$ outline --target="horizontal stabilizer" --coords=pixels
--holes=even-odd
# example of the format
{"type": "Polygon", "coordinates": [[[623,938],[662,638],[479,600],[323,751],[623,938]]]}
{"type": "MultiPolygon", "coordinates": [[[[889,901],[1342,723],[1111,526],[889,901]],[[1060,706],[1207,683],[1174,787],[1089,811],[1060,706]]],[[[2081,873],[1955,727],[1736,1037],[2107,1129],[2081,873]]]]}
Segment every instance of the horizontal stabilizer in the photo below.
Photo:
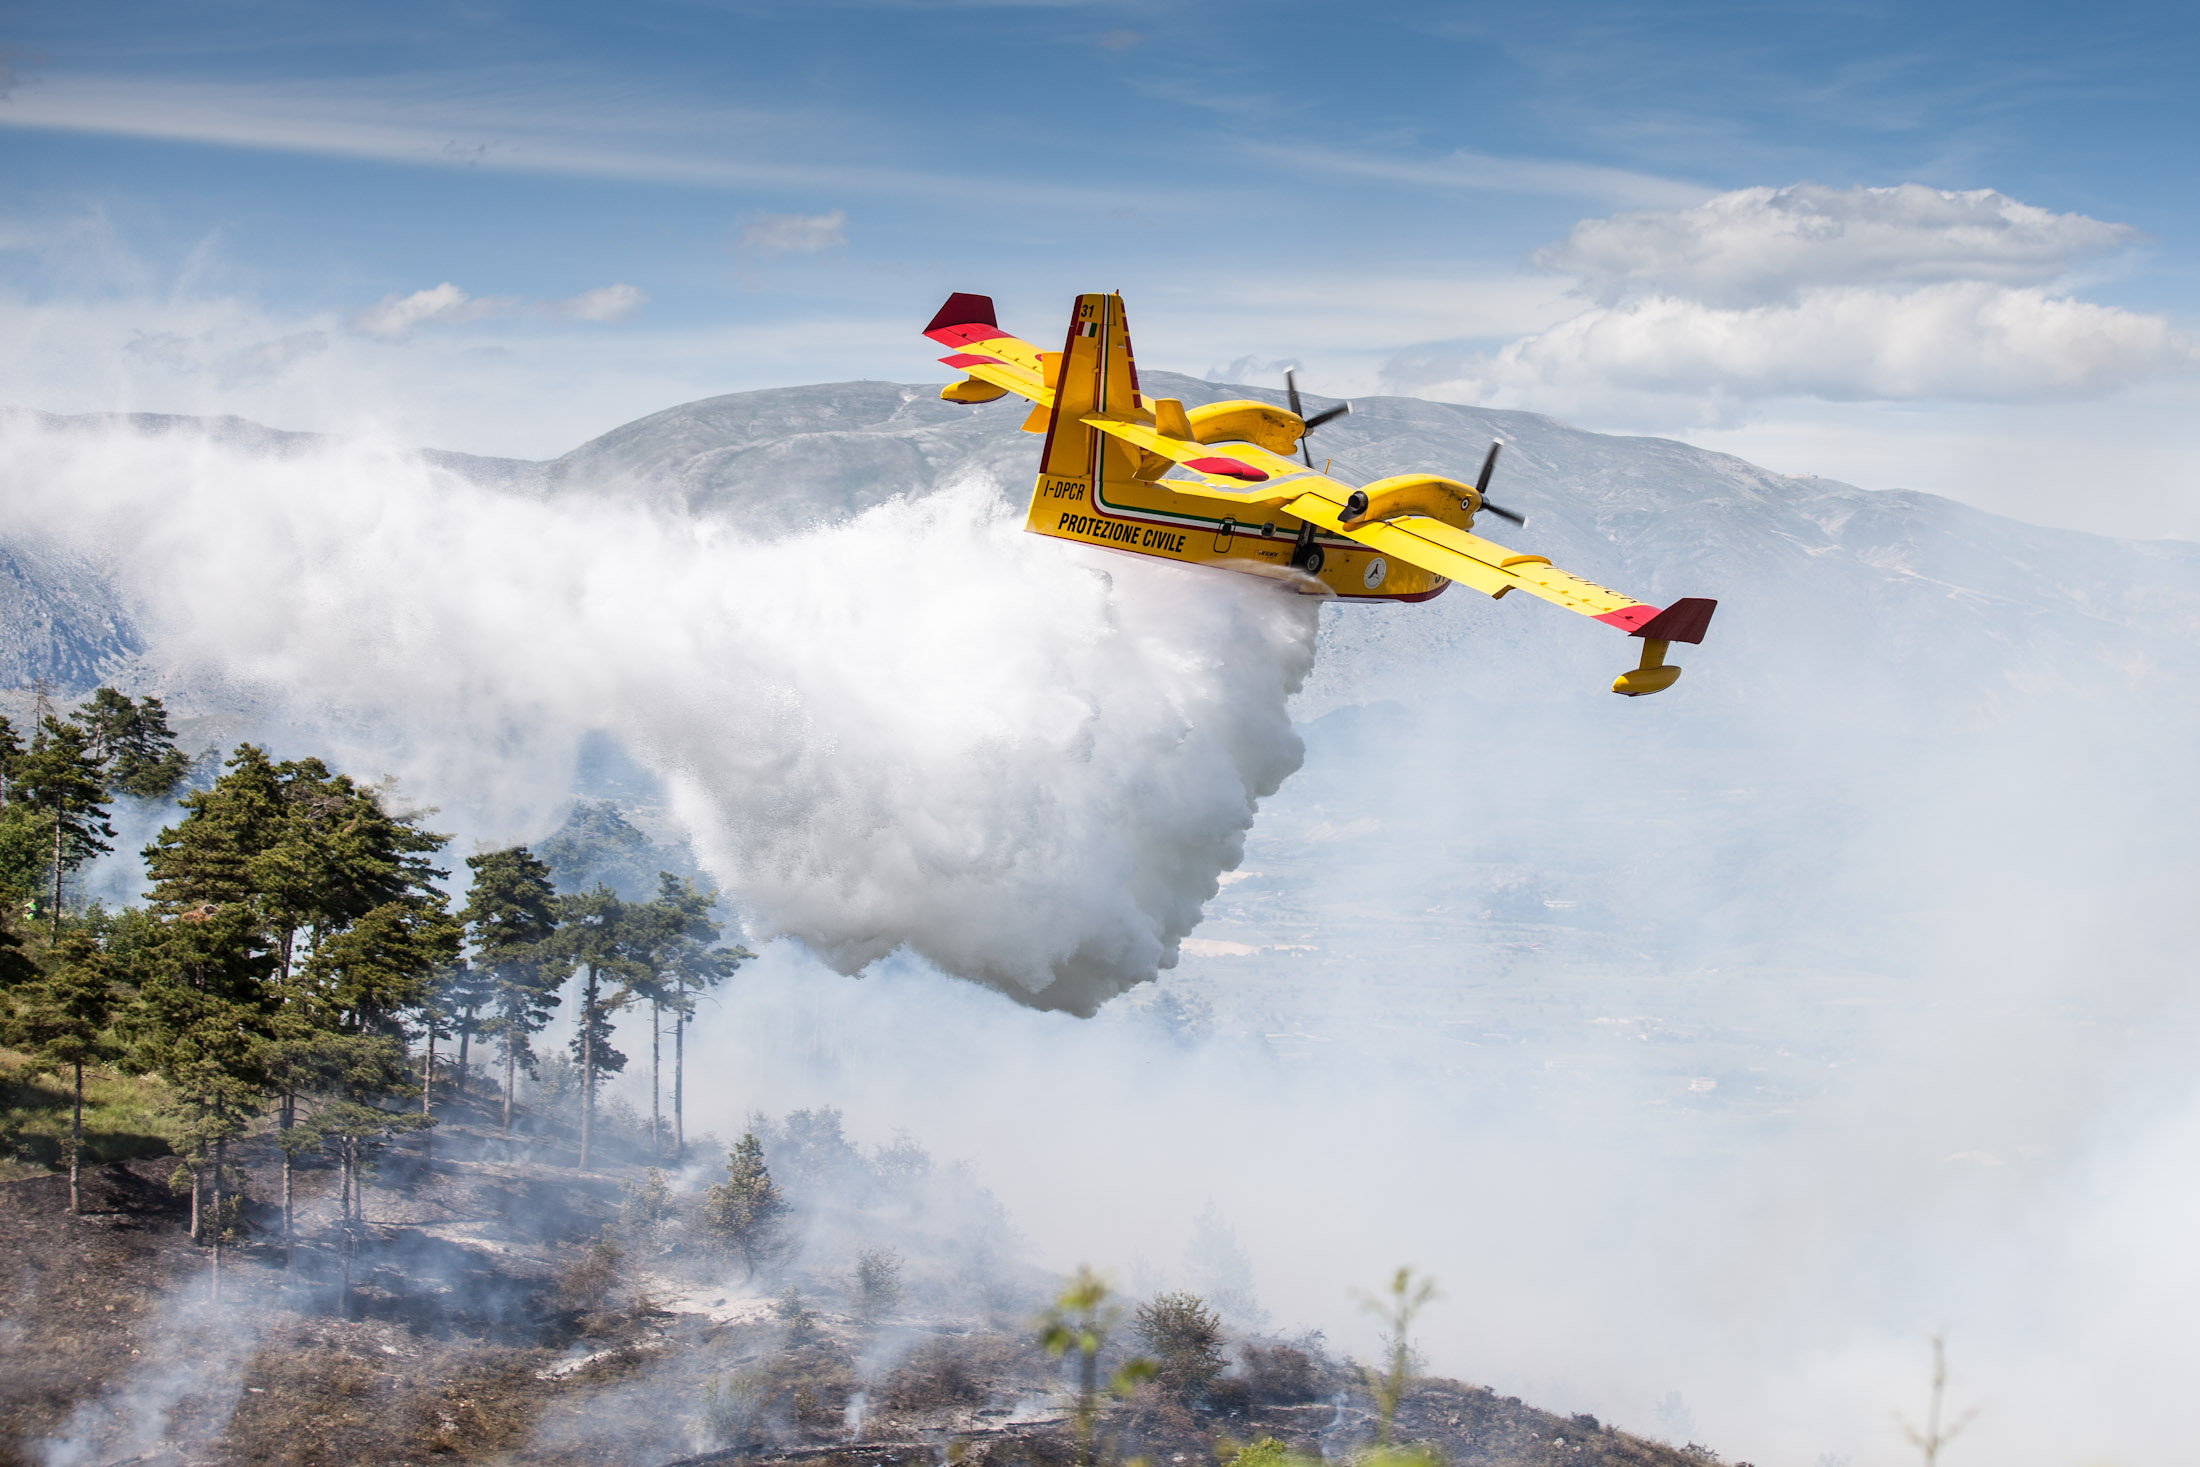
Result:
{"type": "Polygon", "coordinates": [[[1000,334],[993,299],[987,296],[955,292],[949,297],[926,328],[924,335],[951,345],[1000,334]],[[956,332],[956,328],[983,327],[984,331],[978,333],[956,332]],[[950,338],[941,333],[954,333],[950,338]]]}
{"type": "Polygon", "coordinates": [[[1708,598],[1683,598],[1674,602],[1632,631],[1631,635],[1648,640],[1674,641],[1701,644],[1718,602],[1708,598]]]}

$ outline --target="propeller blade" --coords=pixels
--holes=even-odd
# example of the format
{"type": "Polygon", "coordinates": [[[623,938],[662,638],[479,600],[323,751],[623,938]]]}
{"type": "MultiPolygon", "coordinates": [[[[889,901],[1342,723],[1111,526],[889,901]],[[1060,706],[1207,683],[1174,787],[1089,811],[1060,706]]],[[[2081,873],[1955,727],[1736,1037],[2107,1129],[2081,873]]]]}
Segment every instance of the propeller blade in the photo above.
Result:
{"type": "Polygon", "coordinates": [[[1295,416],[1303,416],[1301,409],[1301,398],[1295,383],[1295,372],[1287,369],[1286,376],[1287,395],[1290,409],[1295,416]]]}
{"type": "Polygon", "coordinates": [[[1481,469],[1475,487],[1478,498],[1485,494],[1490,481],[1502,447],[1502,440],[1497,440],[1492,443],[1481,469]]]}
{"type": "Polygon", "coordinates": [[[1312,417],[1303,419],[1305,431],[1310,433],[1313,429],[1327,422],[1350,413],[1352,405],[1348,402],[1344,402],[1316,414],[1312,417]]]}
{"type": "Polygon", "coordinates": [[[1517,513],[1484,500],[1481,506],[1483,511],[1500,517],[1520,526],[1525,526],[1525,518],[1517,513]]]}

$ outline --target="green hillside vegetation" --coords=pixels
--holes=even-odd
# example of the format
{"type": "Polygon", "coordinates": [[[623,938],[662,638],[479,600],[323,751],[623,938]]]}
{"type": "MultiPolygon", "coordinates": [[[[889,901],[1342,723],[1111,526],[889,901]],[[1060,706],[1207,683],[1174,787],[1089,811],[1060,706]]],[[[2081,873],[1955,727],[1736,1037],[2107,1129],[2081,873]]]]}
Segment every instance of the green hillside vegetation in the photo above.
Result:
{"type": "MultiPolygon", "coordinates": [[[[40,1070],[32,1055],[0,1046],[0,1156],[0,1181],[65,1169],[71,1126],[72,1092],[68,1080],[40,1070]]],[[[87,1071],[83,1128],[84,1161],[87,1165],[171,1153],[181,1136],[169,1089],[157,1075],[132,1075],[104,1068],[87,1071]]]]}
{"type": "MultiPolygon", "coordinates": [[[[42,705],[28,741],[0,718],[0,1036],[6,1050],[0,1164],[67,1170],[72,1212],[78,1211],[82,1165],[172,1151],[190,1201],[190,1236],[207,1247],[217,1291],[223,1243],[238,1235],[232,1146],[264,1130],[278,1135],[284,1239],[290,1239],[296,1165],[309,1154],[336,1159],[346,1212],[392,1138],[434,1125],[434,1086],[475,1082],[474,1046],[492,1045],[501,1060],[502,1125],[509,1131],[518,1080],[542,1073],[534,1041],[557,1012],[568,975],[585,976],[571,1059],[579,1066],[580,1168],[590,1166],[599,1081],[628,1064],[612,1041],[611,1014],[639,1005],[651,1018],[649,1154],[659,1160],[684,1146],[685,1029],[697,1002],[749,954],[722,945],[712,896],[684,876],[661,872],[648,899],[626,899],[606,885],[560,893],[546,864],[520,848],[469,857],[466,899],[454,911],[440,835],[317,758],[278,761],[249,743],[179,797],[193,763],[178,751],[161,702],[103,688],[66,716],[42,705]],[[151,890],[146,904],[116,911],[69,901],[75,873],[112,847],[112,808],[120,801],[167,802],[177,815],[141,853],[151,890]]],[[[607,806],[565,832],[558,854],[569,867],[630,863],[653,848],[607,806]]]]}

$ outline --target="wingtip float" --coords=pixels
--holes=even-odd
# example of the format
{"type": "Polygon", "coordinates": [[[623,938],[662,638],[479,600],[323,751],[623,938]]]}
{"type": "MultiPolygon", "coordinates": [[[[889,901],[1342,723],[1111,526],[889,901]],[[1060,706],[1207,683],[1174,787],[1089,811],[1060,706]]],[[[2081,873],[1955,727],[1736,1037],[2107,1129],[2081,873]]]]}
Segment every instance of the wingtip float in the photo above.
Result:
{"type": "Polygon", "coordinates": [[[1348,407],[1303,417],[1293,379],[1290,409],[1253,401],[1228,401],[1187,409],[1181,401],[1141,394],[1121,297],[1094,293],[1077,297],[1062,351],[1045,351],[1001,329],[990,297],[957,293],[942,306],[924,333],[951,353],[940,360],[965,375],[939,394],[949,401],[976,405],[1014,394],[1035,404],[1022,427],[1046,437],[1025,527],[1034,533],[1163,558],[1293,579],[1306,591],[1349,601],[1424,601],[1456,582],[1498,599],[1517,589],[1623,631],[1643,642],[1639,664],[1614,680],[1613,692],[1638,697],[1671,687],[1682,669],[1664,662],[1671,642],[1701,643],[1717,602],[1688,597],[1659,609],[1556,568],[1543,556],[1515,551],[1472,533],[1477,512],[1525,522],[1484,498],[1499,451],[1494,444],[1474,485],[1430,474],[1398,475],[1355,488],[1314,469],[1304,436],[1348,407]]]}

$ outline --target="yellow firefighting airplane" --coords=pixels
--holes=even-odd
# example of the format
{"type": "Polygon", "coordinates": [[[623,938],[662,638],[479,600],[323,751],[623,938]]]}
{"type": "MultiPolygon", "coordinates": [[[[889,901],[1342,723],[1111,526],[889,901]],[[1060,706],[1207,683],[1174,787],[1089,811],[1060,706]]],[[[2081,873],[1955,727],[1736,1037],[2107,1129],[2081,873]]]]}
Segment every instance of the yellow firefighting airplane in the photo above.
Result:
{"type": "Polygon", "coordinates": [[[1475,486],[1428,474],[1399,475],[1355,488],[1313,470],[1304,435],[1350,405],[1308,418],[1264,403],[1239,399],[1187,410],[1179,400],[1141,396],[1121,296],[1085,293],[1077,298],[1062,353],[1045,352],[999,329],[990,297],[957,293],[936,314],[925,334],[952,351],[942,362],[967,374],[939,394],[945,400],[975,405],[1014,393],[1036,404],[1022,428],[1047,435],[1025,528],[1034,533],[1158,557],[1289,579],[1306,592],[1353,600],[1422,601],[1458,582],[1498,599],[1515,588],[1620,629],[1644,642],[1638,666],[1618,676],[1612,691],[1635,697],[1671,687],[1682,669],[1664,662],[1670,642],[1701,643],[1717,602],[1688,597],[1660,610],[1557,569],[1543,556],[1516,552],[1470,532],[1477,511],[1524,522],[1483,498],[1499,451],[1493,444],[1475,486]]]}

